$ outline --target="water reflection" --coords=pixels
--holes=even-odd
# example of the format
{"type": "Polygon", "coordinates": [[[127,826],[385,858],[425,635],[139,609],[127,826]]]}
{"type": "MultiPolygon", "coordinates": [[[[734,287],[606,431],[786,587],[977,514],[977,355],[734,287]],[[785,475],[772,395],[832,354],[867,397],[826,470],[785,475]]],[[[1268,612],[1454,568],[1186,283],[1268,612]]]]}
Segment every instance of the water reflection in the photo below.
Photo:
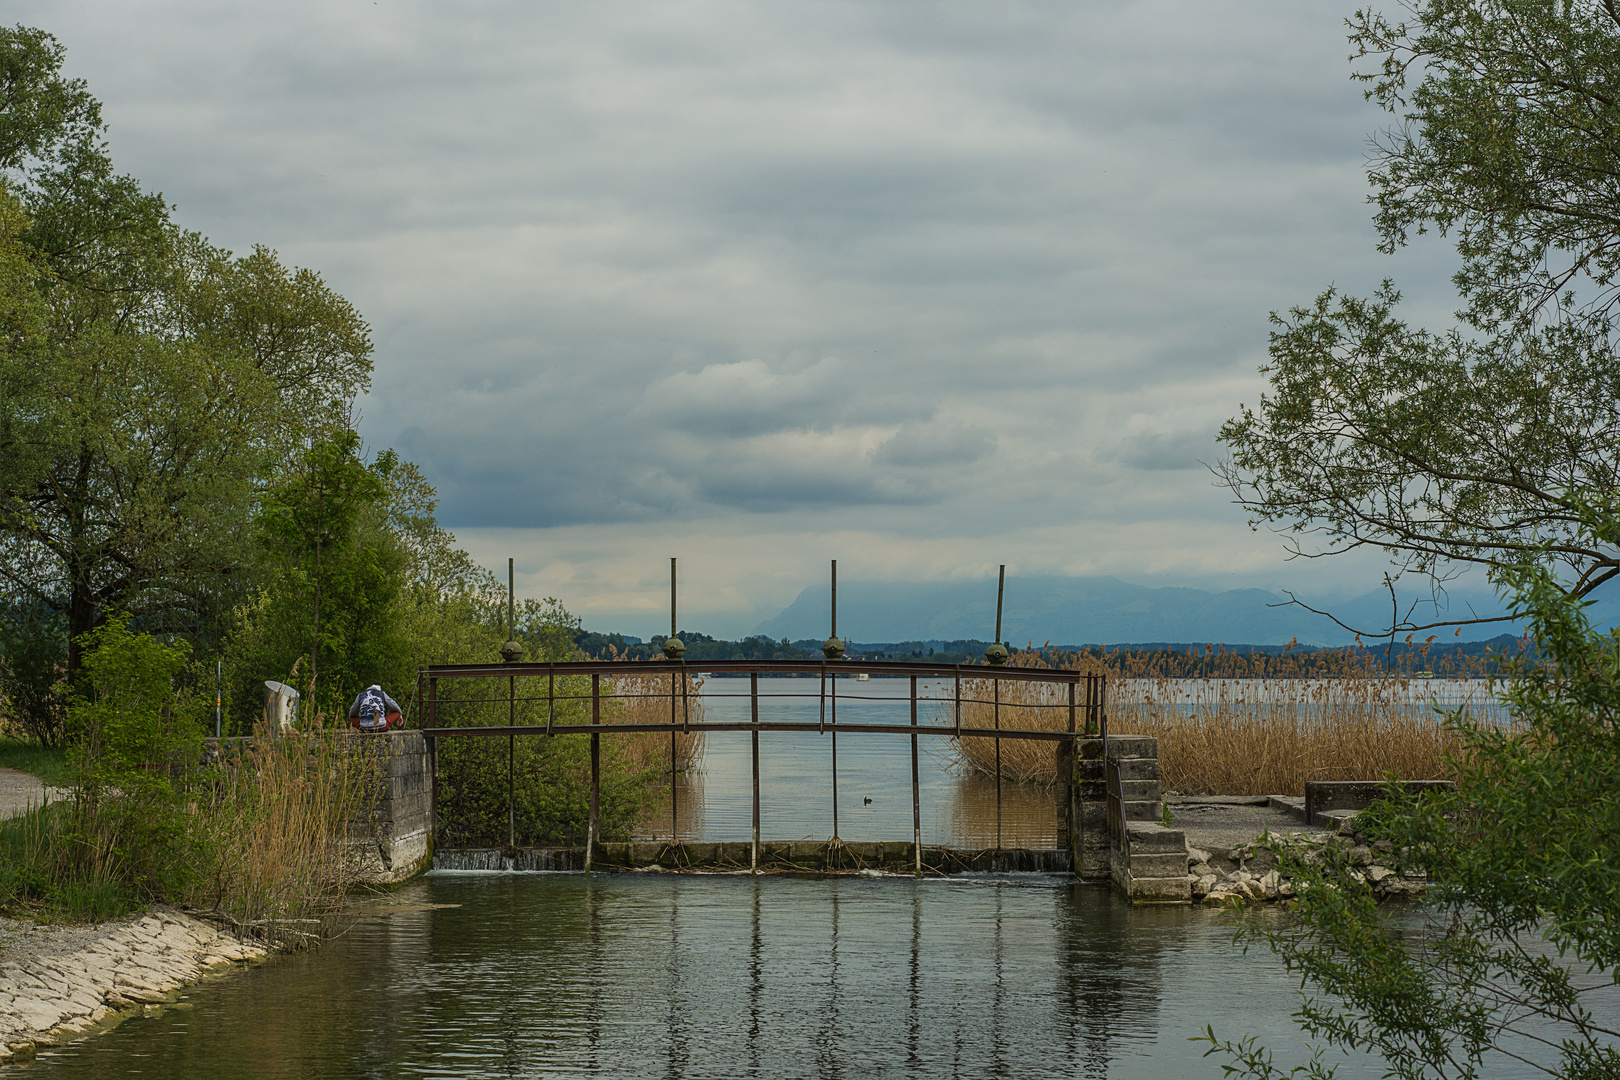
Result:
{"type": "Polygon", "coordinates": [[[1255,1031],[1289,1045],[1294,983],[1269,956],[1243,957],[1213,913],[1184,909],[1130,909],[1104,890],[1038,876],[808,880],[719,876],[491,874],[436,877],[406,891],[405,898],[462,906],[402,913],[362,924],[315,956],[290,956],[190,992],[193,1008],[130,1021],[108,1035],[49,1051],[26,1073],[41,1077],[145,1075],[202,1080],[294,1076],[475,1077],[584,1074],[613,1076],[1157,1076],[1209,1071],[1187,1039],[1210,1021],[1230,1032],[1255,1031]]]}
{"type": "MultiPolygon", "coordinates": [[[[844,840],[912,840],[910,739],[907,735],[845,735],[838,743],[838,829],[844,840]]],[[[833,833],[832,739],[829,734],[767,733],[761,736],[761,831],[765,840],[827,840],[833,833]]],[[[748,733],[709,733],[699,769],[677,779],[680,839],[696,841],[748,840],[752,832],[752,750],[748,733]]],[[[923,843],[973,849],[997,846],[994,779],[958,773],[949,739],[927,735],[919,737],[919,774],[923,843]]],[[[1055,847],[1057,822],[1054,791],[1036,784],[1003,784],[1002,847],[1055,847]]],[[[910,723],[909,681],[876,679],[866,683],[839,680],[838,720],[843,723],[910,723]]],[[[820,713],[816,679],[761,678],[761,719],[814,722],[820,713]]],[[[750,718],[746,679],[709,679],[703,689],[707,719],[740,723],[750,718]]],[[[918,709],[925,724],[951,695],[948,680],[921,680],[918,694],[933,696],[918,709]]],[[[641,833],[646,839],[667,839],[672,831],[666,794],[641,833]]]]}

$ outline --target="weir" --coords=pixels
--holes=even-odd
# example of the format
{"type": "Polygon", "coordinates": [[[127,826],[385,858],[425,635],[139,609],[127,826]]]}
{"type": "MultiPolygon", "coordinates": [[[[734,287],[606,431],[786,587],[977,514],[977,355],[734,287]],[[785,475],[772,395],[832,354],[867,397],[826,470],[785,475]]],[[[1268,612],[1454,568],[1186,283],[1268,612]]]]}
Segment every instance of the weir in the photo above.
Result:
{"type": "MultiPolygon", "coordinates": [[[[750,721],[690,721],[693,671],[682,661],[592,661],[435,666],[425,670],[427,715],[421,731],[383,737],[418,736],[388,758],[402,794],[419,788],[433,867],[443,869],[619,871],[653,869],[825,874],[876,871],[933,875],[976,871],[1073,873],[1085,880],[1109,882],[1132,902],[1189,903],[1185,835],[1158,823],[1162,813],[1155,739],[1108,733],[1105,675],[1056,670],[841,659],[834,661],[705,661],[705,676],[748,676],[750,721]],[[753,750],[753,831],[747,842],[607,841],[600,839],[600,738],[633,732],[749,732],[753,750]],[[845,840],[834,831],[829,841],[772,841],[760,833],[759,735],[774,732],[909,737],[912,759],[912,842],[845,840]],[[590,816],[585,843],[573,846],[525,846],[517,843],[513,775],[509,775],[506,845],[452,848],[439,842],[438,746],[441,739],[490,738],[565,734],[590,735],[590,816]],[[1000,846],[1000,778],[997,774],[998,844],[982,851],[923,845],[917,771],[918,737],[924,735],[1056,742],[1061,780],[1054,788],[1058,846],[1050,850],[1000,846]],[[837,676],[909,680],[909,723],[838,723],[836,711],[839,695],[837,676]],[[604,724],[603,703],[613,700],[613,676],[668,676],[670,721],[604,724]],[[817,679],[816,696],[820,719],[813,722],[762,719],[758,679],[761,674],[817,679]],[[1057,710],[1061,721],[1052,730],[1003,727],[1001,682],[1045,683],[1058,687],[1057,700],[1018,708],[1057,710]],[[919,722],[918,679],[949,680],[949,723],[919,722]],[[476,713],[495,707],[515,722],[519,703],[535,713],[544,702],[546,723],[478,724],[476,713]],[[590,723],[556,723],[558,708],[589,701],[590,723]],[[964,724],[964,706],[988,707],[991,726],[964,724]],[[506,694],[480,696],[470,691],[478,680],[499,680],[506,694]],[[988,699],[965,696],[963,687],[991,683],[988,699]],[[472,723],[454,723],[458,709],[471,714],[472,723]],[[535,693],[518,694],[520,681],[535,693]]],[[[388,823],[400,838],[420,835],[409,813],[388,823]]]]}

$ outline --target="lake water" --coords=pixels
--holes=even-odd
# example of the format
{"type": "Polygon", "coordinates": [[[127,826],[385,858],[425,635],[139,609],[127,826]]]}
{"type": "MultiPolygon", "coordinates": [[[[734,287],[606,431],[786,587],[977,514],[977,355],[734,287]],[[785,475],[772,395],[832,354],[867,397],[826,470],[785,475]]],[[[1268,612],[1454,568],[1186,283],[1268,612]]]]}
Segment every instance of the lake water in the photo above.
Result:
{"type": "Polygon", "coordinates": [[[1259,1033],[1284,1050],[1296,1037],[1286,1015],[1296,1004],[1293,981],[1267,953],[1242,954],[1219,913],[1185,908],[1130,908],[1102,889],[1052,877],[982,876],[944,880],[651,875],[459,874],[430,876],[394,897],[412,906],[359,924],[315,954],[288,956],[190,990],[177,1007],[127,1021],[111,1033],[45,1051],[25,1075],[43,1078],[134,1076],[211,1080],[245,1077],[883,1077],[1219,1077],[1191,1039],[1210,1022],[1222,1033],[1259,1033]]]}
{"type": "MultiPolygon", "coordinates": [[[[912,840],[910,737],[902,734],[844,734],[838,736],[838,834],[849,841],[912,840]]],[[[830,734],[767,732],[760,734],[761,836],[768,840],[826,840],[833,836],[833,738],[830,734]]],[[[752,829],[752,753],[749,733],[709,732],[698,769],[677,779],[681,839],[698,841],[748,840],[752,829]]],[[[957,771],[951,742],[941,734],[919,736],[919,784],[923,844],[975,849],[996,846],[996,786],[993,779],[957,771]]],[[[1056,795],[1050,788],[1003,783],[1001,847],[1051,847],[1056,845],[1056,795]]],[[[839,724],[910,724],[910,681],[906,679],[838,680],[836,714],[839,724]]],[[[816,679],[760,678],[760,720],[816,723],[821,715],[820,683],[816,679]]],[[[706,679],[702,692],[707,721],[744,723],[751,717],[748,679],[706,679]]],[[[952,710],[951,680],[919,680],[918,724],[944,723],[952,710]]],[[[645,827],[644,836],[662,838],[671,835],[667,802],[645,827]]]]}

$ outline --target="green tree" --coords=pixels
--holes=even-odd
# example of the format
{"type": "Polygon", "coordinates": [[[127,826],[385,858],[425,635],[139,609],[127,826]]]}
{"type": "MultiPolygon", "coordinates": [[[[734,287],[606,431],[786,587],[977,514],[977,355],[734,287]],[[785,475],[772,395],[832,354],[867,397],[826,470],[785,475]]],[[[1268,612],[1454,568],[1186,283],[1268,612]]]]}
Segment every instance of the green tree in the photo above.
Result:
{"type": "Polygon", "coordinates": [[[68,712],[74,739],[68,758],[75,788],[75,833],[81,857],[101,873],[124,882],[143,898],[159,898],[179,893],[197,866],[197,848],[179,786],[188,766],[195,766],[201,741],[203,702],[185,691],[183,677],[191,652],[183,641],[169,643],[130,630],[126,617],[117,614],[88,636],[82,680],[68,712]]]}
{"type": "Polygon", "coordinates": [[[246,522],[264,481],[308,440],[342,428],[343,413],[370,376],[370,343],[364,321],[309,270],[288,270],[265,248],[240,259],[175,226],[162,197],[115,173],[102,140],[100,109],[81,81],[61,79],[62,47],[40,30],[0,29],[0,165],[6,250],[0,252],[0,315],[8,316],[0,359],[0,578],[7,592],[66,614],[70,673],[80,665],[79,641],[110,609],[125,610],[148,626],[179,630],[209,642],[240,595],[254,553],[246,522]]]}
{"type": "Polygon", "coordinates": [[[314,708],[341,719],[352,696],[375,681],[397,689],[410,680],[412,669],[400,623],[400,604],[409,557],[388,522],[385,504],[389,475],[399,464],[395,455],[384,455],[369,467],[359,456],[359,436],[350,431],[308,447],[300,463],[265,493],[257,520],[260,543],[268,559],[268,585],[258,604],[244,610],[232,656],[233,684],[241,687],[234,711],[246,719],[258,711],[262,679],[283,679],[301,669],[306,713],[314,708]]]}
{"type": "MultiPolygon", "coordinates": [[[[1216,471],[1257,526],[1281,529],[1294,553],[1311,558],[1371,547],[1386,552],[1399,571],[1426,575],[1437,587],[1463,566],[1512,567],[1532,552],[1556,565],[1572,596],[1585,596],[1620,573],[1620,554],[1585,531],[1574,490],[1596,499],[1620,496],[1620,368],[1614,352],[1615,275],[1620,268],[1620,169],[1612,155],[1620,130],[1620,21],[1611,5],[1559,0],[1429,0],[1411,5],[1403,21],[1362,10],[1349,23],[1369,97],[1400,120],[1380,136],[1370,172],[1382,248],[1390,252],[1430,227],[1453,239],[1463,262],[1454,279],[1464,305],[1455,331],[1434,335],[1400,321],[1392,284],[1366,300],[1326,291],[1314,303],[1273,319],[1267,393],[1221,429],[1231,456],[1216,471]]],[[[1480,620],[1413,618],[1410,612],[1374,634],[1480,620]]]]}
{"type": "Polygon", "coordinates": [[[43,604],[22,602],[0,612],[0,689],[7,718],[20,726],[24,734],[51,748],[60,745],[66,732],[67,687],[66,678],[66,635],[63,617],[43,604]]]}
{"type": "MultiPolygon", "coordinates": [[[[1302,894],[1281,922],[1253,920],[1243,933],[1269,943],[1311,990],[1297,1017],[1304,1030],[1341,1051],[1372,1050],[1401,1078],[1482,1076],[1509,1057],[1525,1056],[1550,1075],[1594,1079],[1620,1076],[1620,1032],[1585,1004],[1591,987],[1613,986],[1620,969],[1620,874],[1614,839],[1620,835],[1620,630],[1595,631],[1581,607],[1543,565],[1528,564],[1502,574],[1515,593],[1514,613],[1530,621],[1541,660],[1510,662],[1498,686],[1516,725],[1512,730],[1459,709],[1446,719],[1464,747],[1455,760],[1456,790],[1407,801],[1398,792],[1357,817],[1362,841],[1388,847],[1398,870],[1425,874],[1430,882],[1425,926],[1379,906],[1348,850],[1308,859],[1282,845],[1279,853],[1302,894]]],[[[1236,1061],[1228,1074],[1269,1079],[1285,1075],[1253,1040],[1221,1041],[1211,1030],[1212,1051],[1224,1050],[1236,1061]]],[[[1620,541],[1620,521],[1607,514],[1601,535],[1620,541]]],[[[1333,1073],[1319,1061],[1302,1069],[1311,1078],[1333,1073]]]]}

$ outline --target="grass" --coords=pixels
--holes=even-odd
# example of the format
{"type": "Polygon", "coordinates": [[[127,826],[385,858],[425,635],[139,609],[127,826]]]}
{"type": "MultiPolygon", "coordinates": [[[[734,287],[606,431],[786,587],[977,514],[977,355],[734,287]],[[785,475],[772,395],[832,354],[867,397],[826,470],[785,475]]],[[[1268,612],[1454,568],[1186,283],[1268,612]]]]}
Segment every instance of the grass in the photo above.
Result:
{"type": "Polygon", "coordinates": [[[212,785],[190,807],[195,832],[204,836],[205,870],[193,880],[186,899],[193,906],[217,911],[261,936],[295,944],[302,932],[293,924],[337,911],[357,884],[365,865],[358,855],[373,837],[367,813],[375,806],[383,778],[381,756],[385,741],[353,736],[345,727],[324,731],[317,724],[310,730],[267,739],[263,726],[238,759],[225,762],[214,772],[212,785]]]}
{"type": "MultiPolygon", "coordinates": [[[[214,911],[256,937],[285,944],[305,943],[308,920],[339,910],[364,869],[356,851],[371,837],[367,813],[375,804],[381,777],[378,741],[350,736],[346,728],[290,734],[273,740],[263,736],[241,747],[238,758],[186,771],[171,796],[150,804],[115,791],[98,801],[80,796],[0,821],[0,910],[24,913],[41,921],[98,922],[161,900],[214,911]]],[[[59,756],[28,745],[7,759],[43,763],[47,780],[66,782],[59,756]]]]}
{"type": "MultiPolygon", "coordinates": [[[[1191,679],[1174,677],[1149,666],[1151,658],[1132,668],[1129,655],[1057,657],[1055,665],[1032,653],[1017,654],[1011,663],[1024,667],[1057,666],[1083,671],[1109,669],[1109,732],[1158,738],[1161,779],[1165,790],[1189,794],[1302,794],[1306,780],[1377,779],[1389,775],[1412,780],[1449,778],[1448,757],[1461,748],[1421,692],[1429,684],[1382,673],[1363,655],[1346,650],[1333,665],[1314,653],[1309,673],[1302,678],[1271,657],[1272,678],[1243,678],[1217,673],[1191,679]]],[[[1001,727],[1060,731],[1067,727],[1067,688],[1059,684],[1001,681],[1001,727]]],[[[1050,783],[1057,779],[1055,743],[1003,739],[1000,775],[1009,780],[1050,783]]],[[[981,700],[962,706],[965,726],[993,726],[993,682],[987,678],[963,681],[963,696],[981,700]]],[[[959,763],[969,771],[995,774],[995,741],[964,738],[956,748],[959,763]]],[[[1230,666],[1233,671],[1253,660],[1237,657],[1230,666]]]]}
{"type": "Polygon", "coordinates": [[[75,823],[72,803],[58,802],[0,821],[0,911],[24,911],[41,922],[100,922],[142,907],[139,897],[104,863],[83,858],[73,835],[75,823]]]}
{"type": "Polygon", "coordinates": [[[0,735],[0,766],[36,776],[50,786],[66,786],[68,779],[65,747],[49,748],[31,740],[0,735]]]}

